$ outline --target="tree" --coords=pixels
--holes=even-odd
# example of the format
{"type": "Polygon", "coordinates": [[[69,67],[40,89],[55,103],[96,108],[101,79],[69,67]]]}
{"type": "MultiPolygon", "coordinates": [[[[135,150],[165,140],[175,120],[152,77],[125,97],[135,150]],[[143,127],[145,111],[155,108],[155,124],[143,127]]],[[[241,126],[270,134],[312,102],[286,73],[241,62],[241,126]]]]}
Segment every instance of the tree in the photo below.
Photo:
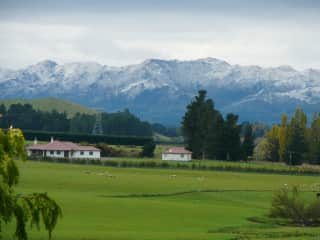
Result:
{"type": "Polygon", "coordinates": [[[223,134],[221,141],[223,142],[224,156],[222,159],[231,160],[239,160],[241,156],[241,152],[240,133],[240,127],[237,123],[238,119],[238,116],[234,114],[229,113],[226,117],[226,120],[224,121],[223,134]]]}
{"type": "Polygon", "coordinates": [[[297,109],[294,114],[288,126],[287,135],[287,140],[286,149],[284,157],[284,160],[287,164],[292,165],[301,165],[306,156],[307,148],[306,134],[307,132],[307,118],[305,114],[302,109],[297,109]]]}
{"type": "Polygon", "coordinates": [[[279,160],[283,162],[285,157],[286,146],[287,142],[287,115],[285,114],[284,113],[281,117],[281,123],[278,134],[278,138],[279,148],[278,152],[279,156],[279,160]]]}
{"type": "Polygon", "coordinates": [[[3,222],[6,223],[15,220],[16,226],[15,235],[18,240],[27,240],[26,225],[29,221],[32,225],[36,225],[39,229],[41,220],[42,220],[46,230],[48,231],[49,239],[51,239],[53,231],[58,221],[58,218],[62,216],[62,212],[58,204],[45,193],[36,193],[24,195],[22,194],[15,194],[14,187],[19,181],[19,171],[14,161],[14,157],[25,161],[26,155],[24,148],[24,140],[22,132],[17,129],[11,129],[6,132],[0,129],[0,175],[2,179],[0,186],[0,228],[3,222]]]}
{"type": "Polygon", "coordinates": [[[245,126],[244,139],[241,146],[243,154],[244,160],[247,160],[248,158],[248,157],[253,155],[254,145],[254,138],[252,128],[253,127],[249,124],[248,124],[245,126]]]}
{"type": "Polygon", "coordinates": [[[271,155],[272,155],[270,151],[272,147],[270,146],[270,142],[264,137],[265,138],[260,138],[254,149],[253,157],[255,160],[262,161],[272,161],[271,155]]]}
{"type": "Polygon", "coordinates": [[[215,110],[214,103],[211,99],[206,99],[206,91],[200,90],[198,94],[192,102],[187,106],[187,110],[182,121],[182,133],[187,149],[191,150],[193,154],[193,158],[200,159],[208,158],[209,159],[219,159],[238,160],[241,154],[240,141],[240,126],[237,124],[238,116],[233,114],[228,114],[225,121],[220,112],[215,110]]]}
{"type": "Polygon", "coordinates": [[[197,159],[205,158],[206,149],[208,148],[207,144],[208,132],[210,124],[210,120],[212,120],[213,112],[213,102],[210,100],[206,100],[206,90],[200,90],[194,100],[187,106],[187,110],[183,118],[182,123],[182,132],[187,149],[191,150],[193,153],[193,157],[197,159]]]}
{"type": "Polygon", "coordinates": [[[279,160],[279,145],[280,147],[279,140],[279,129],[280,129],[278,125],[273,125],[271,129],[267,132],[266,137],[266,138],[268,142],[268,151],[269,155],[268,157],[269,161],[278,162],[279,160]]]}
{"type": "Polygon", "coordinates": [[[141,154],[142,157],[154,157],[154,152],[156,145],[153,141],[149,141],[151,142],[146,143],[143,147],[141,154]]]}
{"type": "Polygon", "coordinates": [[[309,153],[309,162],[313,164],[320,164],[320,115],[318,114],[314,114],[312,124],[311,122],[311,127],[308,133],[308,137],[309,153]]]}

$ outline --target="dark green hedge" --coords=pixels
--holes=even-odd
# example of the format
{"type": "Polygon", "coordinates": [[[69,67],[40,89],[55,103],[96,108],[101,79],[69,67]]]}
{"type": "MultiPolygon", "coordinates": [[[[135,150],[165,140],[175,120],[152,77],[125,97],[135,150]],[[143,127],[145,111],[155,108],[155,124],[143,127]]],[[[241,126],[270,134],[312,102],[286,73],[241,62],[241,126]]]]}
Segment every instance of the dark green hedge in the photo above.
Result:
{"type": "Polygon", "coordinates": [[[94,144],[97,143],[105,143],[115,145],[129,145],[142,146],[154,140],[150,137],[145,137],[123,136],[102,135],[82,134],[73,133],[55,132],[36,131],[30,130],[23,130],[24,137],[28,140],[34,140],[35,136],[39,141],[50,141],[51,136],[55,139],[63,141],[70,141],[78,143],[81,142],[86,142],[94,144]]]}

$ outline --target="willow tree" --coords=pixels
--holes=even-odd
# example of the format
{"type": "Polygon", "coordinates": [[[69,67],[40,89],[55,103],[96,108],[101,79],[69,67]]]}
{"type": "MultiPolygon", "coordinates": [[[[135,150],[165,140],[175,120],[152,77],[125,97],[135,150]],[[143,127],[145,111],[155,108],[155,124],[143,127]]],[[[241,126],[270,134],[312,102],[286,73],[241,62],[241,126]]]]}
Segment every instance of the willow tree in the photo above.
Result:
{"type": "Polygon", "coordinates": [[[53,231],[59,219],[62,215],[61,209],[58,205],[55,200],[51,199],[46,193],[18,194],[15,192],[14,187],[19,183],[19,172],[14,160],[17,159],[26,160],[26,155],[24,147],[24,138],[22,132],[17,129],[11,129],[5,132],[0,129],[0,208],[0,234],[2,231],[2,227],[3,223],[15,222],[15,230],[14,234],[17,240],[27,240],[28,238],[26,227],[28,222],[36,226],[39,230],[41,221],[43,223],[46,230],[48,231],[49,239],[51,239],[53,231]]]}

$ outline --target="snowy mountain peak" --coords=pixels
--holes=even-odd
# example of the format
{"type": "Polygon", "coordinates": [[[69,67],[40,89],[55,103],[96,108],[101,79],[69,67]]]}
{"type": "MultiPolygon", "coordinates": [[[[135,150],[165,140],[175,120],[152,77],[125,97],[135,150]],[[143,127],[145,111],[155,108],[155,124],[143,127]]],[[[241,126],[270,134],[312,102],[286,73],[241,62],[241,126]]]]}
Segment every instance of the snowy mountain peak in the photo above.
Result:
{"type": "Polygon", "coordinates": [[[277,67],[265,68],[258,66],[250,66],[232,65],[222,60],[214,58],[202,58],[195,60],[187,60],[183,61],[175,60],[149,59],[139,64],[117,67],[110,67],[94,62],[74,62],[60,65],[53,61],[46,60],[18,71],[0,71],[0,98],[11,98],[15,97],[26,98],[45,97],[50,96],[74,101],[89,106],[103,108],[108,111],[113,111],[128,108],[134,113],[145,119],[171,124],[175,124],[180,121],[186,106],[197,93],[198,89],[207,89],[209,97],[215,101],[217,107],[225,113],[230,112],[238,113],[241,120],[264,120],[269,122],[277,119],[283,111],[290,113],[298,106],[304,107],[308,113],[319,111],[320,99],[320,70],[314,69],[308,69],[304,71],[298,71],[291,67],[285,65],[277,67]]]}
{"type": "Polygon", "coordinates": [[[42,68],[51,69],[57,66],[58,64],[55,62],[51,60],[44,60],[42,61],[41,61],[34,65],[30,66],[32,68],[42,68]]]}

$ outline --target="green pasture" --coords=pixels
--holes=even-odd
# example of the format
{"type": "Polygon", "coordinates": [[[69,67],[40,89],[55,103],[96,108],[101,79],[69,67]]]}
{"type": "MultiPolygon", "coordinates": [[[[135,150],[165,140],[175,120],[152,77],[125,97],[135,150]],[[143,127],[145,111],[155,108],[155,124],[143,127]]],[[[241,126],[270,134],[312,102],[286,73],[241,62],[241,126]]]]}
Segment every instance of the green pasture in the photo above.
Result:
{"type": "MultiPolygon", "coordinates": [[[[22,162],[18,161],[21,175],[21,181],[17,189],[18,193],[48,192],[50,196],[54,197],[63,209],[64,215],[53,234],[53,239],[60,240],[102,240],[109,239],[122,240],[126,239],[147,240],[157,239],[166,240],[233,239],[283,239],[292,240],[309,239],[319,239],[320,233],[320,228],[294,227],[286,227],[263,223],[258,223],[247,219],[258,217],[264,217],[268,212],[273,191],[285,185],[299,185],[304,191],[304,197],[308,199],[315,198],[316,193],[311,191],[319,187],[320,180],[319,176],[302,176],[247,173],[168,169],[117,168],[98,166],[48,163],[38,162],[22,162]]],[[[47,239],[47,234],[44,230],[38,231],[35,227],[30,230],[30,239],[35,240],[47,239]]],[[[3,239],[13,239],[14,228],[11,224],[2,226],[4,231],[3,239]]]]}

